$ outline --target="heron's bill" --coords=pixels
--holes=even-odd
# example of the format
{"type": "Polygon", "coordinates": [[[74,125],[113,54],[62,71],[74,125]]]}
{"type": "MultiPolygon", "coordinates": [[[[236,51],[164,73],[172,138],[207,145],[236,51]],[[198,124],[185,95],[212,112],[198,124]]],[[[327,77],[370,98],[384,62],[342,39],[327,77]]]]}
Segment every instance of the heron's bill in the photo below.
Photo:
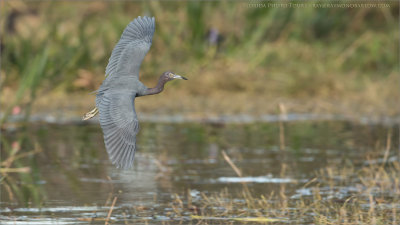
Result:
{"type": "Polygon", "coordinates": [[[188,80],[188,79],[182,76],[174,74],[173,77],[175,79],[179,79],[188,80]]]}

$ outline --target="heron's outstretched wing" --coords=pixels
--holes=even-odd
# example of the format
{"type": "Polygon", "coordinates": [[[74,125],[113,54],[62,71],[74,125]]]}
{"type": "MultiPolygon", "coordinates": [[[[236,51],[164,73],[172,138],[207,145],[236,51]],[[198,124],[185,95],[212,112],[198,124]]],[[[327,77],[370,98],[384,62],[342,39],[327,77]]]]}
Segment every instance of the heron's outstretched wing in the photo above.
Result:
{"type": "Polygon", "coordinates": [[[106,79],[111,79],[116,76],[138,76],[139,69],[144,57],[147,53],[150,47],[152,42],[152,38],[155,30],[155,19],[147,17],[138,17],[128,24],[123,33],[119,41],[113,50],[108,64],[106,68],[106,75],[108,75],[106,79]]]}
{"type": "Polygon", "coordinates": [[[104,93],[96,99],[97,108],[99,109],[100,118],[100,122],[103,132],[105,145],[109,156],[113,164],[120,168],[128,169],[132,167],[136,148],[136,136],[139,130],[139,125],[134,105],[135,93],[130,94],[126,93],[104,93]]]}

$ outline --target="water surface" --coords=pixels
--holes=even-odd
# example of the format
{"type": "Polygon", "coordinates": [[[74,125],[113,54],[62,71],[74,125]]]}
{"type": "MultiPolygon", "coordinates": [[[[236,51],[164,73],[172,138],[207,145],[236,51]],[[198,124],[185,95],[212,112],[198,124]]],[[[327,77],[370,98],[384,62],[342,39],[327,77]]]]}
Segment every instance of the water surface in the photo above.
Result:
{"type": "MultiPolygon", "coordinates": [[[[104,224],[114,199],[115,203],[110,218],[111,224],[171,224],[190,223],[197,224],[197,220],[191,220],[191,210],[178,217],[172,206],[178,197],[185,203],[189,197],[194,205],[205,197],[200,193],[208,194],[219,193],[224,190],[229,190],[237,201],[242,201],[241,194],[244,182],[255,196],[268,196],[273,192],[278,193],[285,184],[285,193],[292,201],[312,195],[312,191],[303,186],[315,177],[319,170],[328,166],[339,167],[350,164],[357,168],[365,164],[365,154],[382,156],[388,133],[392,134],[392,145],[396,147],[398,134],[394,125],[364,124],[354,122],[333,120],[335,121],[290,121],[284,123],[282,133],[279,122],[239,124],[207,123],[141,123],[141,130],[138,136],[138,149],[133,170],[120,170],[111,165],[104,147],[101,129],[97,124],[65,125],[53,125],[45,123],[38,123],[3,134],[2,157],[9,155],[12,148],[18,148],[17,143],[21,143],[20,152],[41,151],[14,161],[13,167],[29,167],[33,170],[29,173],[15,173],[7,175],[12,179],[2,180],[8,185],[2,185],[0,206],[1,212],[0,220],[2,224],[85,224],[104,224]],[[225,151],[242,173],[240,178],[223,157],[222,151],[225,151]]],[[[321,195],[345,199],[351,194],[353,187],[339,187],[335,193],[326,191],[321,186],[321,195]]],[[[396,152],[390,152],[388,160],[396,160],[396,152]]],[[[283,217],[282,223],[291,222],[283,217]]]]}

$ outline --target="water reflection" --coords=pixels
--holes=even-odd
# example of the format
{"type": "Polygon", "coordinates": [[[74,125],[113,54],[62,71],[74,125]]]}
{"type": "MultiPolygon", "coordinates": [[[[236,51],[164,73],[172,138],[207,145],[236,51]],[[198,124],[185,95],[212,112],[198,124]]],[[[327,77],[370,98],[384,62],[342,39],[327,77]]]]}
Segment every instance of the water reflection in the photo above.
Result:
{"type": "MultiPolygon", "coordinates": [[[[117,198],[112,214],[114,222],[123,221],[127,218],[154,221],[170,220],[168,216],[174,211],[168,206],[176,197],[175,193],[185,199],[188,194],[195,200],[201,198],[200,193],[217,193],[226,187],[234,193],[241,190],[243,182],[256,194],[267,196],[272,192],[278,193],[285,184],[285,193],[293,199],[310,195],[313,190],[301,187],[315,176],[316,171],[329,165],[340,167],[349,160],[356,166],[365,164],[361,156],[366,153],[379,155],[383,152],[373,152],[385,143],[388,130],[393,129],[393,137],[398,136],[397,131],[390,126],[370,125],[333,121],[325,122],[290,122],[285,125],[286,151],[279,150],[279,127],[277,123],[236,125],[232,124],[168,124],[142,123],[138,141],[138,151],[136,155],[135,164],[132,170],[119,170],[110,164],[104,147],[101,130],[98,125],[53,125],[41,124],[30,126],[26,130],[3,134],[2,143],[2,157],[12,155],[12,143],[16,142],[21,143],[21,153],[39,149],[35,154],[28,155],[15,161],[13,167],[30,166],[31,173],[12,173],[2,175],[1,208],[1,222],[12,220],[16,224],[20,221],[41,224],[63,224],[85,222],[85,218],[106,218],[113,200],[117,198]],[[244,176],[239,178],[221,155],[222,150],[227,152],[244,176]]],[[[336,198],[347,195],[352,191],[352,187],[338,189],[336,198]]],[[[331,195],[320,188],[321,195],[331,195]]],[[[397,156],[392,154],[388,159],[395,160],[397,156]]],[[[392,144],[397,145],[398,140],[393,138],[392,144]]]]}

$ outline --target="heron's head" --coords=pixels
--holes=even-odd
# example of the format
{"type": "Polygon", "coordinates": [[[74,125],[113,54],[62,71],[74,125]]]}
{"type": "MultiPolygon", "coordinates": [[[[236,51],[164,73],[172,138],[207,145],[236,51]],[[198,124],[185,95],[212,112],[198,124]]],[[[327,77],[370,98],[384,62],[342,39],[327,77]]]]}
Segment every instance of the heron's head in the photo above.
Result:
{"type": "Polygon", "coordinates": [[[165,81],[170,81],[175,79],[179,79],[188,80],[188,79],[184,77],[173,73],[174,72],[166,71],[168,72],[164,72],[162,75],[163,78],[167,80],[165,81]]]}

